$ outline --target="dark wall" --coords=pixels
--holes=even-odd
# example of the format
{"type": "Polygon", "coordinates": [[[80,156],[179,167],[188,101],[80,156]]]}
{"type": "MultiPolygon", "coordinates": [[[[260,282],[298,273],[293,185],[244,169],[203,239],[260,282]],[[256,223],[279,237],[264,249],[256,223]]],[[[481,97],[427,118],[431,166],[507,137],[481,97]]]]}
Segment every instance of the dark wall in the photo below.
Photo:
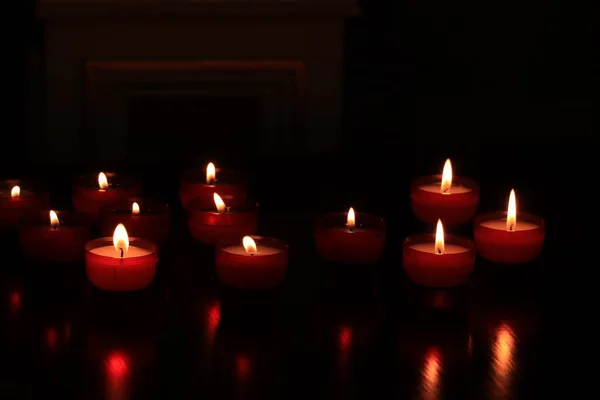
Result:
{"type": "MultiPolygon", "coordinates": [[[[525,146],[542,146],[550,142],[560,147],[564,141],[576,147],[580,135],[591,135],[592,84],[591,59],[593,52],[590,13],[566,2],[536,0],[527,2],[513,0],[491,3],[472,0],[445,1],[441,0],[372,0],[362,2],[362,15],[348,22],[347,27],[345,84],[344,147],[349,150],[393,151],[396,146],[414,146],[414,152],[427,152],[433,146],[439,149],[440,156],[478,151],[487,146],[504,145],[515,137],[525,146]]],[[[4,146],[2,163],[17,169],[23,154],[28,152],[27,131],[32,120],[27,114],[28,102],[32,101],[28,88],[32,80],[29,74],[28,57],[31,51],[42,47],[41,27],[33,19],[33,2],[20,2],[16,11],[5,17],[2,29],[6,60],[3,64],[5,89],[2,113],[4,146]]]]}

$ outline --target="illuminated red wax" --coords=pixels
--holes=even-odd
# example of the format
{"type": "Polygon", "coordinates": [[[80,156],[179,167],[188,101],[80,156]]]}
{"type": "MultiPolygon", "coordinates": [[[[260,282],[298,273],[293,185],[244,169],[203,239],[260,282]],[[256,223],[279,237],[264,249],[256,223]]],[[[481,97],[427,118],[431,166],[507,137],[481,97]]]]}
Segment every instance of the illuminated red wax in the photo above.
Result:
{"type": "Polygon", "coordinates": [[[493,262],[510,264],[530,262],[538,258],[542,250],[545,236],[545,225],[543,219],[526,213],[517,213],[517,202],[515,192],[512,188],[509,197],[507,212],[499,212],[481,215],[477,217],[474,223],[474,236],[479,252],[483,258],[493,262]]]}
{"type": "Polygon", "coordinates": [[[348,214],[340,212],[326,214],[317,218],[315,228],[315,240],[317,252],[329,262],[343,264],[369,264],[377,262],[381,255],[385,242],[386,228],[384,220],[379,217],[362,213],[355,213],[355,224],[352,230],[348,225],[348,214]]]}
{"type": "Polygon", "coordinates": [[[47,210],[25,220],[19,232],[19,242],[22,253],[31,260],[42,263],[68,263],[82,260],[84,255],[84,247],[90,236],[90,225],[86,218],[76,212],[62,211],[56,211],[51,217],[51,211],[47,210]]]}
{"type": "Polygon", "coordinates": [[[470,179],[452,175],[452,168],[449,160],[447,160],[442,175],[434,175],[418,178],[412,181],[410,191],[412,209],[418,219],[426,223],[434,224],[439,218],[447,226],[463,224],[471,220],[475,213],[479,202],[479,186],[470,179]]]}
{"type": "Polygon", "coordinates": [[[130,198],[107,204],[100,209],[99,220],[100,231],[102,236],[109,236],[113,234],[115,227],[120,223],[124,224],[128,232],[131,236],[146,239],[154,243],[160,244],[166,238],[169,228],[170,215],[169,206],[165,203],[152,199],[134,198],[130,198]]]}
{"type": "Polygon", "coordinates": [[[14,229],[18,228],[20,219],[35,215],[42,209],[48,208],[49,204],[49,197],[48,193],[38,193],[30,189],[28,184],[18,180],[8,180],[0,182],[0,229],[14,229]]]}
{"type": "Polygon", "coordinates": [[[482,258],[492,262],[510,264],[530,262],[538,258],[543,248],[545,236],[545,224],[542,218],[526,213],[521,212],[517,213],[516,231],[508,231],[506,226],[507,212],[496,212],[476,216],[474,223],[474,238],[478,252],[482,258]]]}
{"type": "Polygon", "coordinates": [[[430,287],[450,287],[464,284],[474,269],[476,254],[474,243],[467,239],[445,234],[444,241],[444,250],[441,255],[437,252],[436,235],[432,234],[421,234],[408,237],[404,242],[403,249],[403,265],[406,273],[413,282],[420,285],[430,287]]]}
{"type": "Polygon", "coordinates": [[[99,179],[99,174],[90,174],[82,175],[76,178],[73,183],[73,205],[78,212],[85,213],[95,220],[98,216],[98,212],[103,205],[123,199],[139,196],[140,188],[138,183],[131,178],[113,173],[105,173],[108,185],[104,188],[100,188],[99,179]]]}
{"type": "Polygon", "coordinates": [[[268,289],[279,285],[284,279],[288,264],[288,247],[286,243],[277,239],[259,236],[250,236],[256,248],[247,250],[244,246],[246,238],[221,242],[216,248],[215,261],[217,275],[221,283],[227,286],[244,289],[268,289]]]}
{"type": "Polygon", "coordinates": [[[244,179],[233,171],[223,171],[217,168],[214,174],[210,175],[209,179],[207,172],[200,169],[193,169],[185,172],[181,178],[179,194],[182,205],[188,211],[193,198],[197,207],[204,208],[210,208],[214,205],[213,200],[213,193],[218,192],[228,206],[235,208],[244,205],[247,201],[247,185],[244,179]]]}
{"type": "Polygon", "coordinates": [[[122,258],[114,246],[113,237],[105,237],[89,241],[85,247],[87,277],[91,283],[100,289],[112,291],[130,291],[142,289],[151,284],[155,276],[158,253],[156,245],[144,239],[134,238],[129,238],[129,249],[122,258]]]}
{"type": "Polygon", "coordinates": [[[257,229],[258,205],[249,203],[239,207],[226,209],[222,212],[218,212],[213,199],[212,206],[208,209],[204,207],[204,201],[199,198],[194,198],[190,204],[188,218],[188,224],[191,235],[195,240],[205,244],[214,245],[224,240],[226,241],[239,239],[243,236],[255,233],[257,229]]]}

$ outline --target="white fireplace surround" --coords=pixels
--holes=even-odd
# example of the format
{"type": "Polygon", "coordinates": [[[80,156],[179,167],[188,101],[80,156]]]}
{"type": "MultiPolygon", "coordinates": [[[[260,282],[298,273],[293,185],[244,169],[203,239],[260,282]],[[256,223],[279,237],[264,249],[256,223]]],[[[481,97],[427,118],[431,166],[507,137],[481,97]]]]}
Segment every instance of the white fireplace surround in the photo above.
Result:
{"type": "Polygon", "coordinates": [[[43,104],[44,118],[37,156],[49,161],[78,162],[93,158],[99,161],[117,161],[126,156],[127,117],[126,104],[130,96],[172,94],[214,96],[255,96],[261,99],[264,134],[261,148],[265,151],[334,151],[339,147],[342,99],[342,63],[344,20],[357,12],[356,0],[39,0],[38,15],[45,23],[45,92],[43,104]]]}

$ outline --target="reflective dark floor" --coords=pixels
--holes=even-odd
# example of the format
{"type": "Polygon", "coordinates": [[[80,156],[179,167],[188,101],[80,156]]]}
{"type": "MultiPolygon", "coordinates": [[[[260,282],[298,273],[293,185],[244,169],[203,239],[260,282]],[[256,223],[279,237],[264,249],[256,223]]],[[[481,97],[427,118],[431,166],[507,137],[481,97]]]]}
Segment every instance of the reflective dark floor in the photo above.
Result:
{"type": "Polygon", "coordinates": [[[162,250],[159,273],[153,288],[135,293],[109,293],[96,290],[84,279],[82,265],[48,271],[19,260],[1,272],[2,326],[0,333],[1,356],[4,367],[1,389],[10,398],[39,398],[43,394],[60,398],[287,398],[314,397],[337,398],[367,398],[386,396],[429,399],[454,398],[482,398],[505,399],[535,393],[540,366],[539,357],[539,291],[535,283],[542,264],[526,265],[522,270],[489,274],[482,262],[468,287],[450,291],[429,291],[414,287],[404,278],[397,258],[390,256],[374,267],[348,268],[323,264],[314,252],[310,238],[310,219],[302,215],[263,215],[263,228],[279,233],[293,245],[287,283],[275,291],[251,294],[223,289],[212,277],[212,252],[192,242],[182,224],[174,225],[171,239],[162,250]],[[296,227],[285,236],[281,227],[296,227]]]}
{"type": "MultiPolygon", "coordinates": [[[[502,207],[511,186],[520,194],[520,209],[546,217],[548,229],[544,253],[538,262],[507,269],[477,260],[475,272],[466,287],[445,291],[426,290],[413,285],[405,276],[401,265],[401,241],[406,235],[431,230],[415,222],[408,199],[408,181],[420,172],[433,170],[444,157],[432,159],[380,157],[361,163],[350,163],[345,159],[281,160],[252,165],[251,194],[261,203],[259,233],[283,239],[290,245],[290,265],[284,284],[276,290],[259,293],[242,293],[221,287],[213,276],[213,252],[190,239],[183,213],[177,205],[177,171],[148,168],[142,178],[144,195],[161,198],[174,205],[170,237],[161,249],[158,275],[151,288],[135,293],[110,293],[97,290],[87,282],[83,265],[59,266],[35,266],[24,260],[9,233],[0,243],[0,398],[120,399],[187,398],[235,399],[298,398],[507,399],[540,397],[546,361],[543,343],[542,311],[548,312],[549,278],[575,266],[566,246],[579,239],[563,234],[580,228],[571,224],[582,220],[562,211],[572,197],[568,192],[554,191],[550,182],[563,167],[552,154],[532,160],[518,155],[505,171],[502,148],[496,155],[455,161],[458,170],[482,183],[480,211],[491,211],[502,207]],[[385,217],[388,234],[383,257],[377,265],[354,268],[326,264],[317,256],[313,243],[312,222],[317,212],[345,210],[349,206],[385,217]]],[[[70,203],[70,177],[79,171],[47,170],[45,180],[53,183],[53,207],[66,208],[70,203]]],[[[451,232],[472,237],[470,225],[451,232]]],[[[558,372],[565,369],[557,358],[551,364],[558,372]]],[[[572,295],[557,294],[558,298],[568,300],[572,295]]],[[[578,344],[564,339],[558,343],[578,344]]]]}

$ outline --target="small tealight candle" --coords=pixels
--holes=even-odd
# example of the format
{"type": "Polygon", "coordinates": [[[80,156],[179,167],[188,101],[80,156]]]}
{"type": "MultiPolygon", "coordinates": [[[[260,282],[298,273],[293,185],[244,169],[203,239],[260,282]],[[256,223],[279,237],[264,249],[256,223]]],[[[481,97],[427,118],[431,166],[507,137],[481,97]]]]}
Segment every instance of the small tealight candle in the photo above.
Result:
{"type": "Polygon", "coordinates": [[[317,218],[315,226],[315,240],[317,251],[323,258],[332,263],[347,264],[371,264],[377,262],[381,255],[385,242],[386,228],[384,220],[379,217],[362,213],[356,213],[351,207],[347,213],[331,213],[323,215],[317,218]]]}
{"type": "Polygon", "coordinates": [[[268,289],[279,285],[284,279],[288,264],[288,245],[279,239],[257,236],[246,236],[235,240],[222,242],[217,246],[215,256],[216,272],[221,283],[227,286],[243,289],[268,289]]]}
{"type": "Polygon", "coordinates": [[[100,210],[99,222],[101,235],[106,236],[111,235],[115,226],[119,223],[123,223],[131,236],[143,238],[158,244],[162,243],[168,233],[170,217],[169,206],[162,202],[152,199],[132,198],[122,200],[104,205],[100,210]]]}
{"type": "Polygon", "coordinates": [[[482,258],[492,262],[509,264],[524,263],[532,261],[538,258],[542,250],[545,237],[545,224],[542,218],[529,214],[517,211],[516,196],[513,188],[510,193],[507,212],[497,212],[480,215],[475,218],[474,225],[474,237],[478,251],[482,258]]]}
{"type": "Polygon", "coordinates": [[[450,287],[460,285],[466,282],[473,270],[476,256],[475,246],[473,242],[467,239],[444,234],[442,222],[438,219],[435,235],[425,234],[410,236],[404,241],[403,252],[403,266],[409,278],[415,283],[423,286],[434,287],[450,287]]]}
{"type": "Polygon", "coordinates": [[[453,177],[451,162],[449,158],[445,163],[442,175],[425,176],[412,181],[410,191],[412,208],[417,218],[423,222],[433,224],[440,218],[445,225],[457,225],[466,223],[475,215],[479,200],[479,186],[470,179],[462,177],[453,177]]]}
{"type": "Polygon", "coordinates": [[[97,175],[82,175],[76,178],[73,183],[73,206],[79,212],[87,214],[95,220],[98,216],[99,210],[103,205],[123,199],[139,196],[140,189],[139,184],[131,179],[114,173],[107,173],[101,172],[97,175]]]}
{"type": "Polygon", "coordinates": [[[13,229],[18,228],[20,219],[35,215],[44,208],[48,208],[49,202],[49,197],[47,193],[36,193],[30,190],[24,189],[24,183],[17,180],[8,180],[0,183],[0,229],[13,229]]]}
{"type": "Polygon", "coordinates": [[[255,233],[257,228],[257,205],[249,203],[235,209],[227,206],[219,194],[213,192],[213,203],[211,209],[205,209],[203,200],[196,198],[191,202],[188,217],[188,224],[191,235],[195,240],[205,244],[214,245],[223,240],[230,240],[255,233]]]}
{"type": "Polygon", "coordinates": [[[67,263],[81,261],[84,255],[84,247],[90,236],[90,223],[79,214],[71,212],[50,210],[25,221],[19,232],[19,242],[22,252],[27,258],[40,263],[67,263]]]}
{"type": "Polygon", "coordinates": [[[247,201],[247,185],[242,179],[233,172],[229,171],[219,171],[211,161],[207,166],[205,176],[202,176],[196,169],[186,171],[183,175],[180,184],[180,199],[183,207],[189,211],[191,201],[194,200],[196,207],[204,208],[208,208],[212,207],[213,201],[213,193],[218,192],[225,202],[231,207],[238,207],[244,205],[247,201]]]}
{"type": "Polygon", "coordinates": [[[112,237],[99,238],[88,242],[85,247],[87,276],[91,283],[101,289],[111,291],[130,291],[142,289],[151,284],[155,275],[158,258],[157,246],[153,243],[143,239],[135,238],[130,239],[123,224],[119,224],[116,228],[112,237]]]}

